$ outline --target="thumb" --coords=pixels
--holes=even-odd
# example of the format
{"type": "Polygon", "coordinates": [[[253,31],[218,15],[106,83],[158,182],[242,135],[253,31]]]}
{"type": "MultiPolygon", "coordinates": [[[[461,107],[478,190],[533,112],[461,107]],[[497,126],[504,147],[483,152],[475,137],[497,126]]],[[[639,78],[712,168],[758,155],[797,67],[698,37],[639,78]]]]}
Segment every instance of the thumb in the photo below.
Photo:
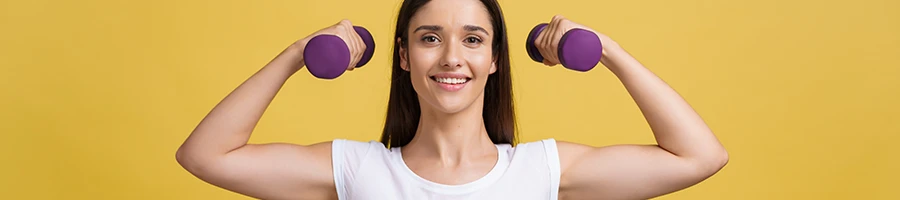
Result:
{"type": "Polygon", "coordinates": [[[556,64],[552,62],[548,59],[545,58],[543,61],[543,64],[547,66],[551,66],[551,67],[556,65],[556,64]]]}

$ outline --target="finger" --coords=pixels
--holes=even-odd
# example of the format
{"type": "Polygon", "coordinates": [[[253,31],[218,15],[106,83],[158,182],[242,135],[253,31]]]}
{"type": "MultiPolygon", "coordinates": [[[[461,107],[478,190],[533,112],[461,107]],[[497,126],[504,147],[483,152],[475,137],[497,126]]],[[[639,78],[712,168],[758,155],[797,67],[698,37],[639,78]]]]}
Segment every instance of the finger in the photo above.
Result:
{"type": "Polygon", "coordinates": [[[357,41],[358,36],[355,31],[351,22],[345,19],[346,20],[342,20],[341,25],[342,33],[341,33],[344,37],[343,39],[347,45],[350,52],[350,61],[347,66],[346,70],[352,70],[355,66],[359,59],[357,54],[357,50],[359,45],[357,41]]]}
{"type": "MultiPolygon", "coordinates": [[[[346,31],[346,24],[349,24],[349,20],[345,19],[343,19],[338,22],[331,27],[332,31],[332,34],[340,38],[344,43],[347,47],[350,52],[349,58],[349,63],[352,63],[353,59],[352,51],[353,49],[353,44],[351,40],[351,37],[349,37],[346,31]]],[[[346,71],[346,67],[345,65],[345,69],[346,71]]]]}
{"type": "Polygon", "coordinates": [[[547,33],[542,41],[541,48],[545,51],[544,58],[551,66],[554,61],[556,56],[556,49],[551,48],[552,40],[555,40],[556,30],[557,25],[556,20],[557,16],[554,16],[550,21],[548,26],[546,27],[544,32],[547,33]]]}
{"type": "Polygon", "coordinates": [[[358,37],[359,37],[354,28],[352,24],[353,23],[346,23],[345,26],[346,32],[345,32],[348,36],[347,40],[351,45],[349,49],[351,54],[351,62],[349,63],[348,70],[352,71],[355,67],[359,60],[358,50],[360,45],[358,41],[358,37]]]}
{"type": "Polygon", "coordinates": [[[556,65],[554,64],[548,60],[546,58],[543,62],[543,63],[545,66],[549,66],[552,67],[556,65]]]}
{"type": "Polygon", "coordinates": [[[544,46],[543,46],[545,38],[549,29],[548,30],[549,25],[542,30],[535,39],[534,44],[533,44],[539,52],[543,58],[544,59],[540,62],[545,62],[547,59],[547,54],[548,54],[545,50],[544,46]]]}
{"type": "Polygon", "coordinates": [[[362,57],[364,53],[365,45],[358,32],[356,32],[355,28],[351,26],[350,29],[355,45],[354,53],[355,57],[354,61],[351,67],[351,71],[354,70],[361,60],[362,57]]]}
{"type": "Polygon", "coordinates": [[[354,66],[354,70],[356,68],[356,64],[360,64],[358,63],[362,61],[360,60],[365,56],[365,52],[368,47],[367,46],[365,42],[359,34],[354,30],[353,32],[356,36],[356,41],[358,45],[357,48],[357,62],[354,66]]]}
{"type": "Polygon", "coordinates": [[[553,53],[548,46],[548,42],[546,41],[552,40],[553,30],[552,26],[553,27],[552,19],[539,35],[535,45],[541,54],[544,60],[541,62],[546,62],[552,59],[552,55],[553,53]]]}
{"type": "Polygon", "coordinates": [[[553,37],[553,39],[549,41],[548,48],[549,49],[553,52],[549,62],[551,62],[555,64],[560,63],[559,59],[559,50],[558,46],[560,41],[562,37],[560,36],[563,34],[559,34],[560,30],[559,29],[555,29],[553,37]]]}
{"type": "Polygon", "coordinates": [[[358,51],[360,45],[358,41],[357,42],[357,37],[358,37],[352,27],[349,27],[346,33],[348,36],[348,42],[350,45],[349,49],[350,53],[351,60],[350,61],[347,70],[353,71],[352,70],[356,68],[355,67],[358,62],[359,62],[360,58],[358,51]]]}
{"type": "Polygon", "coordinates": [[[553,30],[551,37],[552,39],[547,41],[548,50],[552,51],[550,61],[554,65],[560,63],[558,55],[558,45],[561,38],[564,33],[563,29],[562,31],[564,17],[560,15],[555,15],[552,21],[554,25],[552,30],[553,30]]]}

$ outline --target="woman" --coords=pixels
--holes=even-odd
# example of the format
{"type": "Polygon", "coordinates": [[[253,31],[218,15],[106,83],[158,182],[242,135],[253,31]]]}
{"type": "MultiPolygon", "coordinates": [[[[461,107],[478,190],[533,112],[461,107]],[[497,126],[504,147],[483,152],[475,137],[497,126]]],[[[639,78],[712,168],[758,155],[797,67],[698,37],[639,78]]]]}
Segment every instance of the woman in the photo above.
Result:
{"type": "MultiPolygon", "coordinates": [[[[398,16],[389,105],[381,143],[337,140],[308,145],[280,144],[247,144],[252,130],[277,92],[289,77],[304,66],[303,47],[309,38],[322,34],[332,34],[343,38],[354,52],[348,70],[352,70],[365,48],[349,21],[344,20],[295,42],[220,102],[202,121],[179,149],[176,156],[179,163],[198,178],[217,186],[253,197],[267,199],[645,199],[677,191],[702,181],[720,170],[727,162],[727,153],[704,122],[678,94],[608,37],[598,33],[604,45],[602,63],[619,78],[640,108],[652,129],[659,145],[622,145],[595,147],[552,139],[516,144],[507,35],[499,4],[494,0],[405,0],[398,16]]],[[[562,34],[573,28],[593,30],[556,15],[535,43],[545,58],[544,64],[551,66],[559,64],[555,46],[562,34]]]]}

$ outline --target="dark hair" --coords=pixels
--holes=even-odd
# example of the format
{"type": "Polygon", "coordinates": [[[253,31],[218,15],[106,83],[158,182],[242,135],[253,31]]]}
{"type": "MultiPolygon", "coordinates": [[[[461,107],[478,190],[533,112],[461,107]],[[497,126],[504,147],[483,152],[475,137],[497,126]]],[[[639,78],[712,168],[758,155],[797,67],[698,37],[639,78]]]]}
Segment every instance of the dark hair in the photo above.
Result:
{"type": "MultiPolygon", "coordinates": [[[[493,143],[498,144],[506,143],[515,145],[517,141],[515,130],[515,119],[510,69],[509,48],[505,24],[499,4],[496,0],[482,0],[490,15],[494,33],[492,51],[498,69],[489,76],[484,91],[483,118],[487,132],[493,143]]],[[[415,135],[420,118],[421,110],[417,95],[412,85],[409,72],[401,68],[399,48],[395,42],[393,49],[393,58],[390,94],[386,116],[381,142],[387,147],[401,147],[407,145],[415,135]]],[[[400,45],[405,48],[408,43],[408,28],[412,17],[420,8],[429,2],[429,0],[404,0],[398,15],[394,39],[400,38],[400,45]]]]}

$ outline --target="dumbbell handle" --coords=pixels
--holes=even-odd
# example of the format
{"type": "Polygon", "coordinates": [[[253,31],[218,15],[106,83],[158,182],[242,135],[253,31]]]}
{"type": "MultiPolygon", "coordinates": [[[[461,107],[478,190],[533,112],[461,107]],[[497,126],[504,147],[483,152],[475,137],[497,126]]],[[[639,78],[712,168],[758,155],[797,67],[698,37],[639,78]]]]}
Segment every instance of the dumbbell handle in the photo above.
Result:
{"type": "MultiPolygon", "coordinates": [[[[576,28],[568,31],[562,36],[558,44],[558,57],[561,65],[569,69],[584,72],[591,70],[599,63],[602,51],[602,45],[598,36],[594,33],[590,31],[576,28]]],[[[534,27],[528,36],[526,43],[526,49],[529,56],[533,60],[537,62],[543,62],[544,59],[537,48],[534,43],[540,33],[547,27],[548,23],[543,23],[534,27]]]]}
{"type": "MultiPolygon", "coordinates": [[[[310,39],[305,46],[303,54],[306,65],[311,74],[318,78],[325,79],[333,79],[338,77],[346,71],[351,59],[350,51],[346,43],[340,38],[334,35],[319,35],[310,39]]],[[[372,57],[374,53],[375,45],[373,38],[369,31],[362,27],[354,26],[354,29],[358,34],[365,44],[366,48],[362,57],[355,67],[361,67],[367,63],[372,57]]]]}

